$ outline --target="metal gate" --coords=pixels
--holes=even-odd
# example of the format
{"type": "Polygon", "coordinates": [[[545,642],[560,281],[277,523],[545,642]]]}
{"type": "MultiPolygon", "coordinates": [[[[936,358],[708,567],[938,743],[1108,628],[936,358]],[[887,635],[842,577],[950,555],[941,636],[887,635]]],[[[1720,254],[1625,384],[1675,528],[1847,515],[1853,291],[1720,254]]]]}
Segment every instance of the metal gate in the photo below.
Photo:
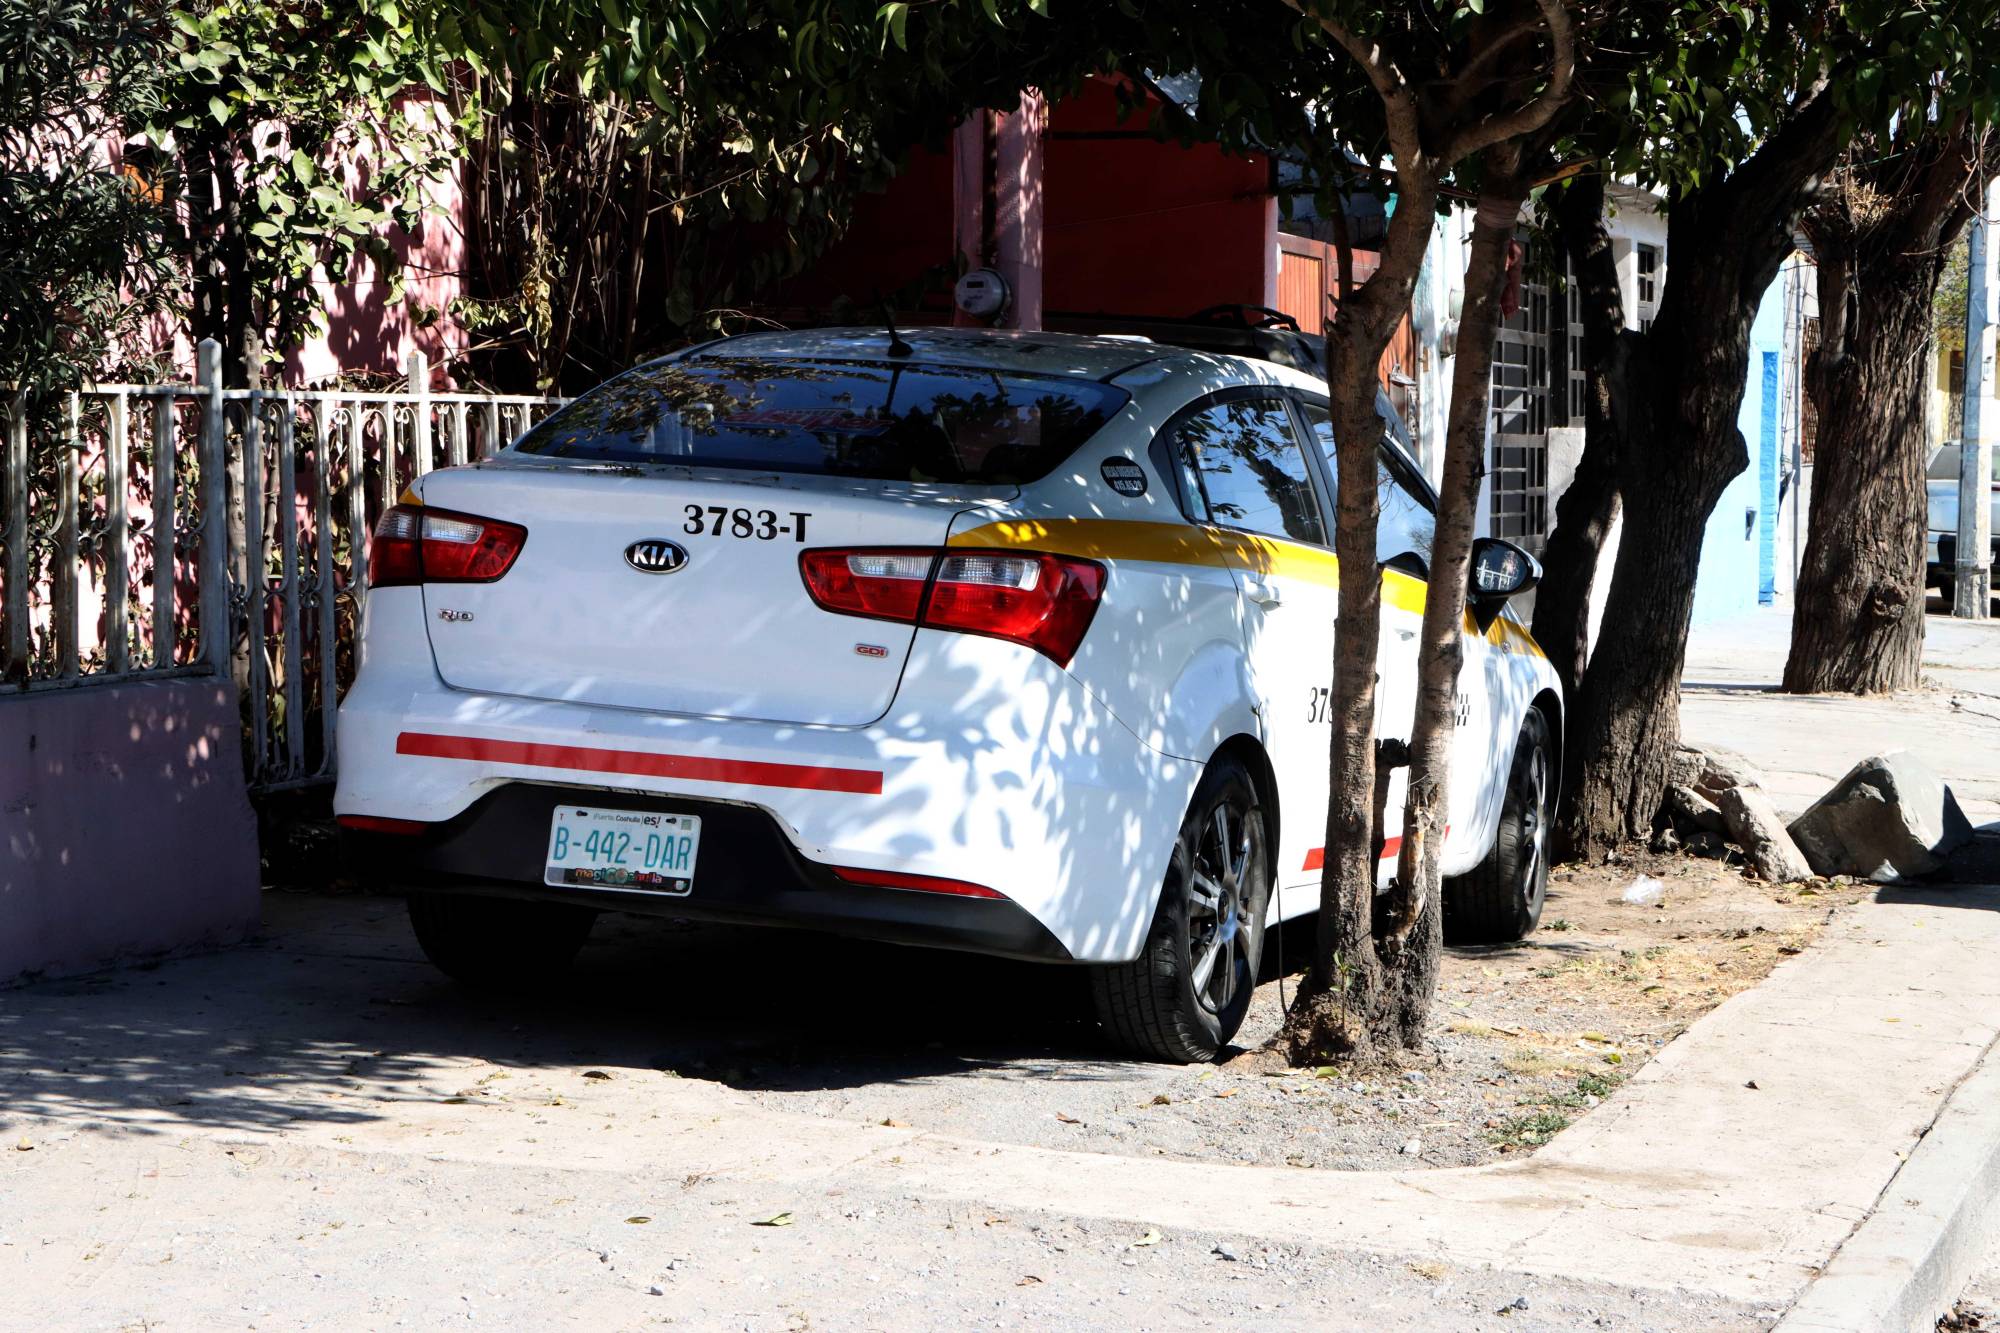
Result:
{"type": "Polygon", "coordinates": [[[195,385],[96,386],[67,396],[52,428],[34,429],[19,398],[0,405],[5,452],[0,482],[0,695],[167,677],[229,673],[242,694],[247,777],[254,789],[273,790],[331,781],[336,771],[334,727],[338,697],[353,677],[355,641],[368,584],[367,535],[409,482],[434,467],[491,455],[563,400],[533,396],[430,393],[425,358],[412,355],[406,393],[221,389],[219,345],[202,342],[195,385]]]}

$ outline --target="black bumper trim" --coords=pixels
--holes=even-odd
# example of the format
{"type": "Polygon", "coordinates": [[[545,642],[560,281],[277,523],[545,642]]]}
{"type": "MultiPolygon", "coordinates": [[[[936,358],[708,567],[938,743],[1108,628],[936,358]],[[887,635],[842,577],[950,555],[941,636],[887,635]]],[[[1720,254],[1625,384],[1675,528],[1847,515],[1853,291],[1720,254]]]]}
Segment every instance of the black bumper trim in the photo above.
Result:
{"type": "Polygon", "coordinates": [[[802,858],[770,814],[756,807],[696,799],[513,782],[488,793],[459,815],[416,836],[342,829],[356,869],[377,880],[413,892],[457,892],[570,903],[642,915],[814,929],[855,937],[1041,961],[1075,961],[1069,951],[1033,915],[1008,899],[984,899],[845,883],[829,867],[802,858]],[[560,804],[690,814],[701,817],[701,845],[693,891],[681,896],[590,887],[558,887],[541,882],[552,811],[560,804]]]}

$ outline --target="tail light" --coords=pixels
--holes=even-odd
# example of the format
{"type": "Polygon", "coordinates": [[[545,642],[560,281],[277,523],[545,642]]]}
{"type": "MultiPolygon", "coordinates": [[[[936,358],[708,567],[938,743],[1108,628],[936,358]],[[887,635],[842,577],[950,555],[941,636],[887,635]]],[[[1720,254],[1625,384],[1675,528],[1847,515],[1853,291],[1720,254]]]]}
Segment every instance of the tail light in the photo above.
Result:
{"type": "Polygon", "coordinates": [[[829,611],[993,637],[1028,646],[1067,667],[1095,615],[1105,580],[1104,567],[1091,561],[1037,553],[1005,553],[898,548],[808,551],[801,556],[802,576],[815,603],[829,611]]]}
{"type": "Polygon", "coordinates": [[[369,549],[370,581],[376,587],[437,583],[478,583],[495,581],[507,572],[525,544],[527,530],[520,525],[469,514],[405,503],[388,508],[376,526],[369,549]]]}

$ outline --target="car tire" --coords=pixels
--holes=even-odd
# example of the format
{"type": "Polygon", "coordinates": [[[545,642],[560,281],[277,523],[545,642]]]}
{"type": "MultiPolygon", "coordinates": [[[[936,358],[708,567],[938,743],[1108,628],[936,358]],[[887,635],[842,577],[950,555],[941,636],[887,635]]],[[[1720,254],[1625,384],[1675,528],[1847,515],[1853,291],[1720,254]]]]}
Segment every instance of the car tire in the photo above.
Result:
{"type": "Polygon", "coordinates": [[[1259,966],[1271,883],[1271,862],[1266,820],[1249,773],[1242,763],[1225,757],[1208,765],[1177,835],[1153,921],[1138,959],[1092,969],[1095,1006],[1102,1027],[1116,1044],[1141,1057],[1175,1063],[1212,1061],[1239,1029],[1248,1008],[1259,966]]]}
{"type": "Polygon", "coordinates": [[[427,958],[445,974],[466,985],[485,990],[531,990],[555,980],[565,972],[593,928],[596,911],[573,905],[459,894],[412,893],[408,900],[409,917],[417,939],[427,958]]]}
{"type": "Polygon", "coordinates": [[[1468,874],[1448,881],[1443,892],[1443,927],[1447,944],[1505,943],[1523,939],[1537,927],[1545,899],[1549,872],[1548,845],[1555,795],[1555,759],[1549,721],[1538,708],[1528,709],[1516,746],[1494,844],[1485,859],[1468,874]]]}

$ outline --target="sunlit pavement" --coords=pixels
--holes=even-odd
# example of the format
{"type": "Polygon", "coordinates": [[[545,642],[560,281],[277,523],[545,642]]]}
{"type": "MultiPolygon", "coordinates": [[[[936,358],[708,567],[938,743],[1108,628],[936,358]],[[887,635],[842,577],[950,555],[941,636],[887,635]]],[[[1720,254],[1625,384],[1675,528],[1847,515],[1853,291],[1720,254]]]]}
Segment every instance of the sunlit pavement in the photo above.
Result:
{"type": "Polygon", "coordinates": [[[1858,760],[1892,749],[1909,749],[1943,775],[1975,824],[2000,821],[2000,621],[1955,621],[1934,597],[1927,620],[1923,672],[1937,687],[1892,697],[1792,696],[1776,693],[1789,645],[1790,609],[1784,604],[1698,630],[1690,637],[1682,694],[1682,731],[1688,743],[1734,749],[1764,770],[1773,799],[1782,812],[1795,815],[1827,791],[1858,760]]]}

